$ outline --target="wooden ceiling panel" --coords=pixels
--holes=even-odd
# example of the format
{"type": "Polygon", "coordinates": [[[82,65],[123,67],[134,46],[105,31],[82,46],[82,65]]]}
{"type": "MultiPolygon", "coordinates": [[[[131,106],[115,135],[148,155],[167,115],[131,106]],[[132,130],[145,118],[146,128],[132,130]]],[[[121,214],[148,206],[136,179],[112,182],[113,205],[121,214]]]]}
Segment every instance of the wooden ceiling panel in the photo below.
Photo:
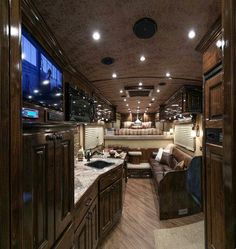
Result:
{"type": "MultiPolygon", "coordinates": [[[[220,14],[221,0],[204,0],[192,1],[182,0],[176,1],[168,0],[102,0],[98,1],[90,0],[33,0],[36,6],[46,22],[49,26],[74,67],[96,86],[109,101],[117,106],[119,112],[128,112],[119,93],[124,86],[135,85],[141,80],[146,85],[152,84],[157,88],[159,82],[168,81],[159,94],[154,91],[154,95],[160,99],[151,110],[156,110],[161,101],[165,101],[172,93],[185,84],[201,84],[202,67],[201,54],[195,51],[195,47],[220,14]],[[133,24],[142,17],[149,17],[157,21],[158,31],[151,39],[138,39],[133,32],[133,24]],[[108,56],[115,59],[114,64],[108,66],[101,63],[101,59],[108,56]],[[96,30],[100,31],[101,39],[97,42],[92,39],[92,33],[96,30]],[[196,37],[192,40],[188,40],[188,31],[192,28],[196,30],[196,37]],[[164,76],[168,70],[173,78],[170,82],[164,76]],[[138,59],[142,54],[146,56],[146,61],[142,63],[138,59]],[[111,79],[112,72],[117,72],[118,79],[111,79]]],[[[145,102],[144,106],[148,106],[148,101],[143,98],[145,102]]]]}

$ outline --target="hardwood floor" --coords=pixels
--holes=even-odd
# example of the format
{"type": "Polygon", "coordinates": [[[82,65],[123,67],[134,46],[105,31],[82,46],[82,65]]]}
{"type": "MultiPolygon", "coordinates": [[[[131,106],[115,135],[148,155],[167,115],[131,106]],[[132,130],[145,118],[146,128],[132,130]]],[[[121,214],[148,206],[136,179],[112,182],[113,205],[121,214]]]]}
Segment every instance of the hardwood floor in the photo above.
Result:
{"type": "Polygon", "coordinates": [[[100,246],[99,249],[151,249],[155,248],[154,243],[154,230],[160,228],[167,228],[179,226],[199,221],[203,219],[203,215],[201,214],[191,216],[182,218],[163,221],[160,221],[158,215],[158,204],[156,194],[152,183],[152,179],[129,179],[127,186],[124,207],[123,214],[121,219],[119,223],[114,229],[107,237],[100,246]]]}

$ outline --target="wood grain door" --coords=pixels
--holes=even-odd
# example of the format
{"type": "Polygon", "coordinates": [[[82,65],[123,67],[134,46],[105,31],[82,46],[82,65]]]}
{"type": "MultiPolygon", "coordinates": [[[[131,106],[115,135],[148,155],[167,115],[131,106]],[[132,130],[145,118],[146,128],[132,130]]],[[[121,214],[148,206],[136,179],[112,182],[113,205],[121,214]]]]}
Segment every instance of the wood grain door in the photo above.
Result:
{"type": "Polygon", "coordinates": [[[113,222],[116,222],[120,217],[122,209],[122,179],[113,184],[111,190],[112,188],[111,196],[112,194],[112,212],[112,216],[113,222]]]}
{"type": "Polygon", "coordinates": [[[90,224],[89,228],[90,246],[89,248],[92,249],[96,249],[98,242],[99,237],[98,228],[98,202],[97,197],[90,208],[89,214],[90,224]]]}
{"type": "Polygon", "coordinates": [[[70,224],[72,220],[72,216],[71,212],[73,208],[74,204],[74,188],[73,184],[74,170],[74,150],[73,133],[70,131],[66,132],[55,133],[56,138],[55,147],[55,236],[57,240],[69,224],[70,224]]]}
{"type": "Polygon", "coordinates": [[[89,231],[88,227],[89,223],[88,218],[88,214],[82,221],[77,229],[75,233],[74,245],[75,249],[89,249],[89,234],[88,236],[89,231]]]}
{"type": "Polygon", "coordinates": [[[111,227],[112,225],[112,198],[111,187],[113,186],[111,186],[107,188],[100,194],[100,229],[99,227],[100,233],[100,237],[103,237],[111,227]]]}
{"type": "Polygon", "coordinates": [[[225,232],[224,230],[225,226],[224,221],[225,217],[224,196],[223,168],[223,148],[220,146],[206,145],[206,177],[207,199],[206,215],[207,217],[207,239],[208,249],[221,249],[225,248],[225,232]]]}
{"type": "Polygon", "coordinates": [[[49,249],[53,245],[54,239],[54,147],[53,134],[46,134],[43,133],[39,134],[24,134],[23,139],[23,152],[24,150],[23,159],[23,248],[26,249],[49,249]]]}

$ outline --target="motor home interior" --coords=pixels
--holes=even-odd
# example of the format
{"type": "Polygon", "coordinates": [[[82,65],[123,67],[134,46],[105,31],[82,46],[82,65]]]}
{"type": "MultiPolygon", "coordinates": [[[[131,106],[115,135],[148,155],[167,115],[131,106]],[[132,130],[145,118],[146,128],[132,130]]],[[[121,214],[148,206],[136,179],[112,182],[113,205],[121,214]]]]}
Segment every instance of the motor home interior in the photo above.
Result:
{"type": "Polygon", "coordinates": [[[235,232],[235,144],[235,39],[236,31],[235,14],[236,6],[233,0],[178,1],[162,0],[120,0],[100,1],[24,0],[18,1],[2,0],[0,10],[1,27],[0,32],[0,176],[0,249],[165,249],[169,248],[184,249],[236,249],[235,232]]]}

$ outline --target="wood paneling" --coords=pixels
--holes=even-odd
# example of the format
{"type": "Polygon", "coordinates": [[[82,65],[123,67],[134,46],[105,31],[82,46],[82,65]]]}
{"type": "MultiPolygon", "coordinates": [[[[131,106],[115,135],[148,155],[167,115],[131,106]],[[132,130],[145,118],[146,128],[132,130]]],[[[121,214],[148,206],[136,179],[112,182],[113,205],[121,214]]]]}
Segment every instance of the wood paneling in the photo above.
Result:
{"type": "Polygon", "coordinates": [[[9,44],[9,34],[8,30],[9,24],[9,0],[4,0],[0,2],[0,21],[1,25],[0,32],[0,93],[0,106],[1,104],[0,113],[0,163],[0,180],[1,184],[0,193],[0,220],[1,224],[0,241],[0,248],[10,249],[10,149],[9,151],[10,145],[10,128],[9,130],[10,122],[10,118],[9,113],[10,109],[9,104],[9,93],[10,89],[9,82],[9,53],[10,49],[9,44]]]}
{"type": "Polygon", "coordinates": [[[223,93],[224,89],[222,76],[223,78],[223,73],[220,73],[206,81],[204,86],[205,92],[205,116],[206,128],[214,126],[215,127],[217,126],[222,127],[222,121],[224,113],[224,95],[223,93]]]}
{"type": "Polygon", "coordinates": [[[21,111],[21,43],[21,13],[20,9],[21,5],[21,1],[9,1],[9,12],[10,22],[8,27],[10,34],[10,58],[9,62],[10,68],[10,82],[9,86],[10,92],[10,100],[9,104],[10,108],[9,112],[10,120],[10,158],[11,174],[10,178],[11,184],[11,249],[17,248],[18,249],[22,247],[21,241],[22,239],[22,190],[22,146],[21,111]]]}
{"type": "Polygon", "coordinates": [[[235,73],[236,63],[235,57],[236,53],[236,43],[235,39],[236,35],[236,25],[235,20],[236,6],[234,0],[223,0],[223,38],[226,44],[223,50],[224,56],[223,61],[224,59],[223,68],[224,74],[223,78],[224,86],[224,109],[224,121],[223,125],[224,133],[223,149],[224,147],[223,170],[225,197],[225,217],[226,249],[236,248],[235,234],[236,232],[235,222],[236,218],[236,169],[235,165],[236,159],[236,155],[235,151],[236,145],[236,97],[236,77],[235,73]]]}
{"type": "Polygon", "coordinates": [[[74,172],[73,162],[74,158],[74,152],[73,135],[69,130],[68,132],[62,132],[57,135],[58,139],[55,145],[55,206],[55,227],[56,239],[60,238],[59,237],[72,220],[72,216],[71,212],[73,208],[74,204],[73,198],[74,186],[72,180],[74,176],[73,172],[74,172]]]}
{"type": "Polygon", "coordinates": [[[225,248],[225,223],[224,219],[225,211],[224,185],[223,178],[223,148],[217,146],[207,145],[206,152],[206,178],[207,200],[207,207],[206,211],[207,211],[206,215],[207,219],[207,243],[209,249],[221,249],[225,248]]]}

